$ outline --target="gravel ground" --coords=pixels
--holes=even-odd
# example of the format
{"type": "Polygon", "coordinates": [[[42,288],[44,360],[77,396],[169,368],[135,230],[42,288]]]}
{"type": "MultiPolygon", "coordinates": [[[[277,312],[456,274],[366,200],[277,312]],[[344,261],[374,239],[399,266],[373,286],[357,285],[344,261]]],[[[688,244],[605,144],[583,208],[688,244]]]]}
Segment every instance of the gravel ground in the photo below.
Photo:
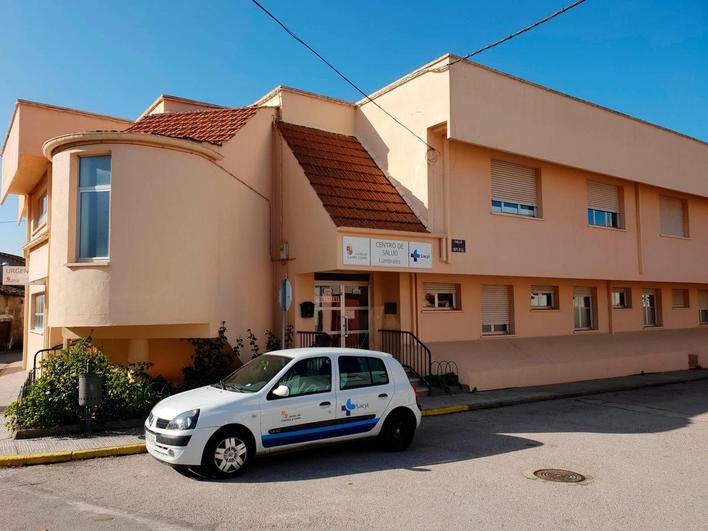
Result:
{"type": "Polygon", "coordinates": [[[222,483],[183,475],[145,455],[0,470],[0,527],[4,529],[192,529],[276,528],[411,529],[706,529],[708,514],[708,380],[689,383],[437,417],[425,418],[411,450],[397,454],[383,454],[370,444],[355,444],[304,451],[257,460],[242,478],[222,483]],[[589,476],[584,484],[557,484],[530,478],[538,468],[566,468],[589,476]]]}

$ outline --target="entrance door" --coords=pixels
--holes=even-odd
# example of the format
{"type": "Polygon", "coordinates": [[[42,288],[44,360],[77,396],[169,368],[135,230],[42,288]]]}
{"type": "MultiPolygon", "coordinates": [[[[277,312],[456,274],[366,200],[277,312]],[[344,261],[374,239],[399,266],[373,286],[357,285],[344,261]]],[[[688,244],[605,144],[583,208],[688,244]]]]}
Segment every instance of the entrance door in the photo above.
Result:
{"type": "Polygon", "coordinates": [[[644,318],[644,325],[650,327],[658,325],[657,312],[657,298],[656,291],[652,289],[653,290],[644,290],[642,294],[642,303],[644,318]]]}
{"type": "Polygon", "coordinates": [[[315,330],[329,334],[332,339],[332,346],[369,349],[369,282],[357,281],[327,281],[316,281],[315,294],[316,316],[316,325],[315,330]]]}

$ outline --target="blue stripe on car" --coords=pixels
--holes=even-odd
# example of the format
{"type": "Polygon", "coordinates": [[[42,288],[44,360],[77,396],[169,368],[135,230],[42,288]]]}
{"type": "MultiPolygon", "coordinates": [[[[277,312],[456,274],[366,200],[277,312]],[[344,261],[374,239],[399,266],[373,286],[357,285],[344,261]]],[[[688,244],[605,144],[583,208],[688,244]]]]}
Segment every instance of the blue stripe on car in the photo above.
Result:
{"type": "Polygon", "coordinates": [[[312,441],[367,432],[373,429],[378,421],[378,418],[350,422],[343,424],[304,429],[295,431],[290,431],[283,433],[271,434],[262,436],[262,445],[267,448],[290,444],[312,441]]]}

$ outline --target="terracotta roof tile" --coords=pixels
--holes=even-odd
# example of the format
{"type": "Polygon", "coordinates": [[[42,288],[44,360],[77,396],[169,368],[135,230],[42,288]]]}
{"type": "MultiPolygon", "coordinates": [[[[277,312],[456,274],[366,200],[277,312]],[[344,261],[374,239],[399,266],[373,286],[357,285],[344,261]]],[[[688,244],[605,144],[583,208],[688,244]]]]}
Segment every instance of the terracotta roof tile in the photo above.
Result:
{"type": "Polygon", "coordinates": [[[231,139],[248,121],[257,111],[252,107],[239,108],[221,109],[202,111],[193,111],[170,113],[159,113],[144,116],[125,130],[129,132],[139,132],[192,140],[220,145],[231,139]]]}
{"type": "Polygon", "coordinates": [[[334,223],[339,226],[421,232],[428,232],[424,226],[356,137],[338,134],[278,121],[277,126],[334,223]]]}

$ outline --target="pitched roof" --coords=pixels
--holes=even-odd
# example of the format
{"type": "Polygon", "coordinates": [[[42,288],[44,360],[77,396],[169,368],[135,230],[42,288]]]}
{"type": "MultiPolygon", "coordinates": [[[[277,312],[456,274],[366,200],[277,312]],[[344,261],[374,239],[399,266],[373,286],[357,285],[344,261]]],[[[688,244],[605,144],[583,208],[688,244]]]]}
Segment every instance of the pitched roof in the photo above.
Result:
{"type": "Polygon", "coordinates": [[[356,137],[333,133],[306,127],[277,121],[277,126],[336,226],[421,232],[428,231],[356,137]]]}
{"type": "Polygon", "coordinates": [[[255,114],[256,109],[252,107],[220,109],[201,111],[192,111],[169,113],[160,113],[148,115],[141,118],[128,128],[126,132],[140,132],[210,143],[217,145],[221,145],[231,139],[248,121],[255,114]]]}

